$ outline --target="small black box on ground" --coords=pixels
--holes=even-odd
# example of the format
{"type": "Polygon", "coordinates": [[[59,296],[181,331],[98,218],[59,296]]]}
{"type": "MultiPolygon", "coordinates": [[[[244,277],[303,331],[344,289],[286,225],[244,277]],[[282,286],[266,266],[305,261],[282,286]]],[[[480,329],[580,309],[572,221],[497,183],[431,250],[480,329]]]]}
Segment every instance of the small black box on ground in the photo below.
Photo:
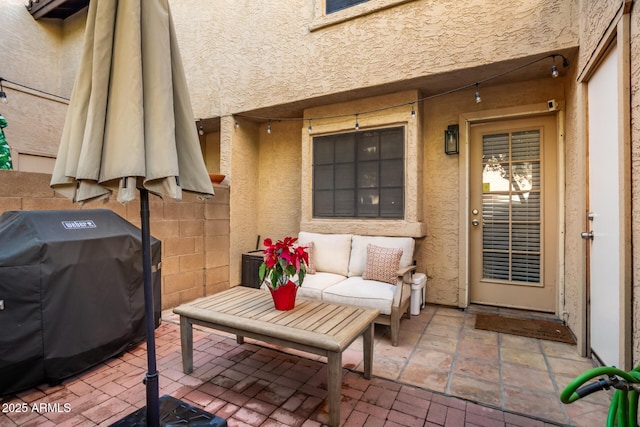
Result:
{"type": "Polygon", "coordinates": [[[259,269],[263,261],[263,250],[256,250],[258,251],[253,251],[242,254],[242,285],[247,287],[260,288],[259,269]]]}

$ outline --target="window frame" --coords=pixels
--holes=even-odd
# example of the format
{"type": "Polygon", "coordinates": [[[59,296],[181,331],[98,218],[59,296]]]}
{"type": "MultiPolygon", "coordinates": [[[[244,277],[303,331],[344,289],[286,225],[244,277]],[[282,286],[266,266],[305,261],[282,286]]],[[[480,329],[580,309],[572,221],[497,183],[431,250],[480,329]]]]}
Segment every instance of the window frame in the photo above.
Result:
{"type": "Polygon", "coordinates": [[[335,8],[332,8],[332,10],[329,10],[331,1],[339,4],[340,0],[325,0],[324,3],[325,3],[324,10],[326,15],[344,10],[357,5],[363,3],[370,1],[371,0],[341,0],[348,4],[341,6],[334,5],[335,8]]]}
{"type": "Polygon", "coordinates": [[[424,150],[422,114],[422,103],[413,104],[415,116],[411,114],[413,100],[421,98],[418,90],[408,90],[395,93],[309,108],[304,111],[303,121],[312,120],[312,131],[307,130],[307,126],[301,127],[302,149],[300,198],[301,202],[300,223],[300,230],[322,233],[337,233],[379,236],[389,235],[419,238],[426,236],[426,225],[423,218],[424,201],[423,190],[424,150]],[[313,218],[312,212],[313,178],[312,139],[316,136],[354,131],[354,116],[345,113],[374,110],[382,105],[395,105],[399,107],[377,111],[375,114],[360,114],[358,118],[360,131],[379,128],[403,126],[405,130],[404,167],[404,219],[398,220],[385,219],[313,218]]]}
{"type": "Polygon", "coordinates": [[[311,32],[348,21],[407,3],[413,2],[419,0],[368,0],[336,11],[331,13],[326,13],[326,0],[315,2],[314,11],[314,16],[309,25],[309,31],[311,32]]]}
{"type": "Polygon", "coordinates": [[[392,127],[373,128],[362,131],[345,132],[315,136],[312,141],[312,217],[319,219],[387,220],[403,220],[405,216],[405,179],[406,157],[406,130],[404,126],[390,126],[392,127]],[[395,203],[384,204],[379,202],[373,210],[366,211],[366,205],[357,202],[365,193],[375,193],[380,201],[383,192],[395,189],[396,199],[400,200],[398,211],[385,214],[385,209],[390,211],[395,203]],[[389,180],[383,180],[384,176],[384,163],[401,161],[400,173],[395,178],[399,185],[384,185],[389,180]],[[366,141],[367,133],[377,133],[375,143],[378,148],[374,159],[363,156],[361,143],[366,141]],[[343,191],[352,193],[350,200],[350,215],[340,215],[340,208],[336,204],[339,197],[337,193],[343,191]],[[331,162],[322,162],[316,159],[316,149],[323,142],[333,144],[330,150],[331,162]],[[339,161],[335,148],[346,139],[352,144],[352,154],[347,155],[349,161],[339,161]],[[332,214],[323,214],[318,207],[318,199],[323,193],[332,199],[332,214]],[[316,181],[320,172],[317,168],[327,168],[333,180],[329,188],[320,188],[322,185],[316,181]],[[395,147],[400,155],[392,153],[390,157],[385,158],[381,148],[384,142],[397,144],[394,138],[400,138],[400,147],[395,147]],[[375,185],[362,185],[363,172],[369,167],[375,168],[375,185]],[[337,183],[340,168],[346,168],[351,174],[351,180],[346,188],[343,181],[337,183]],[[381,138],[386,134],[390,138],[385,141],[381,138]],[[399,189],[401,194],[396,194],[399,189]],[[374,210],[378,211],[373,215],[374,210]]]}

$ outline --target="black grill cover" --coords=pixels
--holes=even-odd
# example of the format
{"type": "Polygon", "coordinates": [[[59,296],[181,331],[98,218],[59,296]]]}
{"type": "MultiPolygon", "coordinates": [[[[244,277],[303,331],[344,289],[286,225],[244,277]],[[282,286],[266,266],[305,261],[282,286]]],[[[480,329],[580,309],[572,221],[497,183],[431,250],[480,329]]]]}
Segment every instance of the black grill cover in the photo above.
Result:
{"type": "MultiPolygon", "coordinates": [[[[0,215],[0,395],[12,393],[44,383],[54,384],[118,354],[145,339],[141,236],[140,229],[111,211],[100,209],[96,210],[35,211],[10,211],[0,215]]],[[[153,237],[151,243],[154,296],[154,313],[156,328],[160,323],[161,305],[160,272],[161,242],[153,237]]]]}

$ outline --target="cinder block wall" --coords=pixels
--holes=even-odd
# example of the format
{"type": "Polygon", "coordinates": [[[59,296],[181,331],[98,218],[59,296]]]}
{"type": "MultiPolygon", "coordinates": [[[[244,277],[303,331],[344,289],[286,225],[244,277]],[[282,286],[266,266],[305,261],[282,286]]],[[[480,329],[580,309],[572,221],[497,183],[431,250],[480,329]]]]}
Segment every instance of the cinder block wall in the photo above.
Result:
{"type": "MultiPolygon", "coordinates": [[[[150,196],[150,231],[152,236],[162,241],[162,308],[167,309],[188,301],[229,288],[229,187],[225,185],[214,185],[216,196],[208,200],[201,200],[189,193],[183,193],[183,200],[179,202],[150,196]]],[[[1,170],[0,175],[0,213],[12,210],[58,210],[81,209],[110,209],[136,226],[140,227],[140,205],[138,200],[123,205],[116,200],[114,195],[108,202],[94,202],[80,206],[55,193],[49,186],[51,175],[46,174],[1,170]]]]}

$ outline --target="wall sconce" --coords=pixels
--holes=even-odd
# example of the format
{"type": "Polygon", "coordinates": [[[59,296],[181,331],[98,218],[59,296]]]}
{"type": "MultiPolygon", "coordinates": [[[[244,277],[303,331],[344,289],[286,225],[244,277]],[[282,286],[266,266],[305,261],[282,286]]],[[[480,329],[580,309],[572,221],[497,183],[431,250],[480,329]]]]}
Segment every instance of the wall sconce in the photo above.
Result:
{"type": "Polygon", "coordinates": [[[447,155],[458,154],[459,150],[459,125],[449,125],[444,132],[444,150],[447,155]]]}

